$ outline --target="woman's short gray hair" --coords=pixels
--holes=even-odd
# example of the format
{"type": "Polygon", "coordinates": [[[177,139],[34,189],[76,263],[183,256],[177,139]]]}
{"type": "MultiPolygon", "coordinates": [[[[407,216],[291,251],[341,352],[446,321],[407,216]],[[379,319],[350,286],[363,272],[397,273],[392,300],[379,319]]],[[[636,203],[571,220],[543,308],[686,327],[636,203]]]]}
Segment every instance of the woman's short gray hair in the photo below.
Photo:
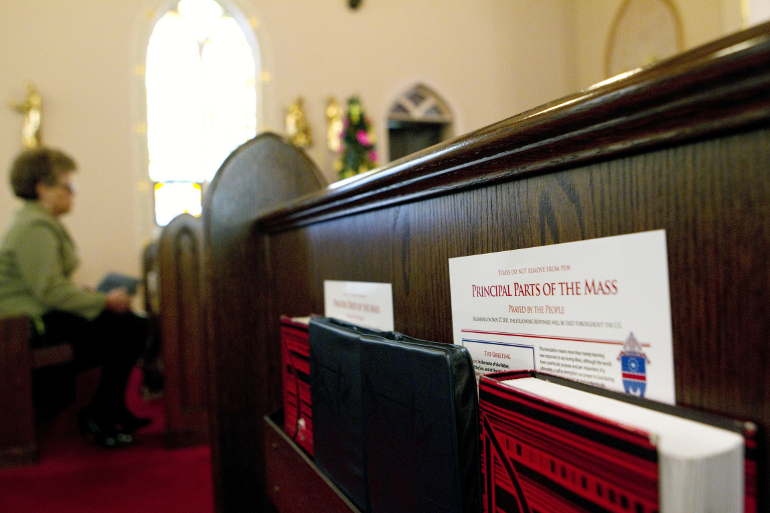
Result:
{"type": "Polygon", "coordinates": [[[61,174],[75,171],[76,165],[74,159],[58,149],[41,147],[24,151],[15,159],[10,172],[10,180],[13,191],[17,197],[34,200],[38,198],[36,187],[40,182],[49,185],[54,185],[61,174]]]}

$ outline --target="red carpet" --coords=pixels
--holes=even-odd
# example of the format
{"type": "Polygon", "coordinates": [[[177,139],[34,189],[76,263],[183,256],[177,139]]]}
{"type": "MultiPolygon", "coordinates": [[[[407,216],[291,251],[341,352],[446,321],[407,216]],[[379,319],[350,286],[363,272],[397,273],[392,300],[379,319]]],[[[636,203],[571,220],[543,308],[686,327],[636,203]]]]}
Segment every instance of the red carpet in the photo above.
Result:
{"type": "Polygon", "coordinates": [[[168,450],[163,447],[163,410],[162,399],[145,402],[139,396],[140,374],[137,370],[132,374],[127,401],[130,409],[139,416],[154,418],[153,424],[137,432],[137,445],[128,448],[108,450],[97,447],[75,432],[74,415],[68,409],[41,438],[40,461],[37,465],[0,470],[0,512],[39,513],[211,513],[213,509],[213,497],[209,447],[199,447],[168,450]]]}

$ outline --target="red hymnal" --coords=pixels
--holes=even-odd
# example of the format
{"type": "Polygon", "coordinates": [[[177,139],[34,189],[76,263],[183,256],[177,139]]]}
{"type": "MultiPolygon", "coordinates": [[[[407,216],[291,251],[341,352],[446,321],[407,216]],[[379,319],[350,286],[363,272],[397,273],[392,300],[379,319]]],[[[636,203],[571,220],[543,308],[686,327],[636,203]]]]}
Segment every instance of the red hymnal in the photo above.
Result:
{"type": "Polygon", "coordinates": [[[292,439],[312,456],[313,450],[312,411],[311,402],[308,327],[309,318],[293,318],[282,316],[280,320],[281,324],[281,346],[283,385],[284,430],[292,439]]]}
{"type": "Polygon", "coordinates": [[[756,511],[755,426],[685,408],[637,398],[534,371],[528,370],[488,374],[481,377],[479,392],[481,435],[481,464],[484,486],[483,505],[486,512],[508,512],[573,513],[589,511],[646,513],[700,511],[731,513],[756,511]]]}

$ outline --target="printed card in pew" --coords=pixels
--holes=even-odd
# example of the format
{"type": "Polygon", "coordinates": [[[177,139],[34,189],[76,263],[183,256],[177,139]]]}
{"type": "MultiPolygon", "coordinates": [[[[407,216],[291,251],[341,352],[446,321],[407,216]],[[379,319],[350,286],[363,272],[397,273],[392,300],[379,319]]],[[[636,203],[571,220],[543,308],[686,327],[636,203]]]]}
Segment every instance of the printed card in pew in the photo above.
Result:
{"type": "Polygon", "coordinates": [[[573,513],[591,511],[649,513],[709,512],[714,513],[756,512],[756,426],[677,406],[650,401],[531,370],[487,374],[481,377],[479,393],[482,449],[481,464],[484,486],[484,509],[487,513],[510,512],[573,513]]]}
{"type": "Polygon", "coordinates": [[[128,294],[132,295],[136,293],[141,280],[137,278],[116,273],[108,273],[97,286],[97,291],[105,293],[109,292],[112,290],[122,287],[126,289],[128,294]]]}
{"type": "Polygon", "coordinates": [[[313,452],[313,437],[310,380],[309,342],[308,327],[310,317],[295,317],[281,316],[280,322],[283,387],[284,429],[287,435],[312,456],[313,452]]]}

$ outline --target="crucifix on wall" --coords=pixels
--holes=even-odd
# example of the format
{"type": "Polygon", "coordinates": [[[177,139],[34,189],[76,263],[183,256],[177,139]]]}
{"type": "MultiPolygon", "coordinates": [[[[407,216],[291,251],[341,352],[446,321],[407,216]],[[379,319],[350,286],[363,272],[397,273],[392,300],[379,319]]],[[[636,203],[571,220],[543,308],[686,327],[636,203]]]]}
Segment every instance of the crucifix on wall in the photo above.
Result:
{"type": "Polygon", "coordinates": [[[40,133],[42,109],[42,99],[34,84],[30,83],[28,86],[27,96],[23,102],[10,102],[11,107],[25,116],[22,129],[22,141],[25,147],[30,148],[34,148],[40,146],[40,133]]]}

